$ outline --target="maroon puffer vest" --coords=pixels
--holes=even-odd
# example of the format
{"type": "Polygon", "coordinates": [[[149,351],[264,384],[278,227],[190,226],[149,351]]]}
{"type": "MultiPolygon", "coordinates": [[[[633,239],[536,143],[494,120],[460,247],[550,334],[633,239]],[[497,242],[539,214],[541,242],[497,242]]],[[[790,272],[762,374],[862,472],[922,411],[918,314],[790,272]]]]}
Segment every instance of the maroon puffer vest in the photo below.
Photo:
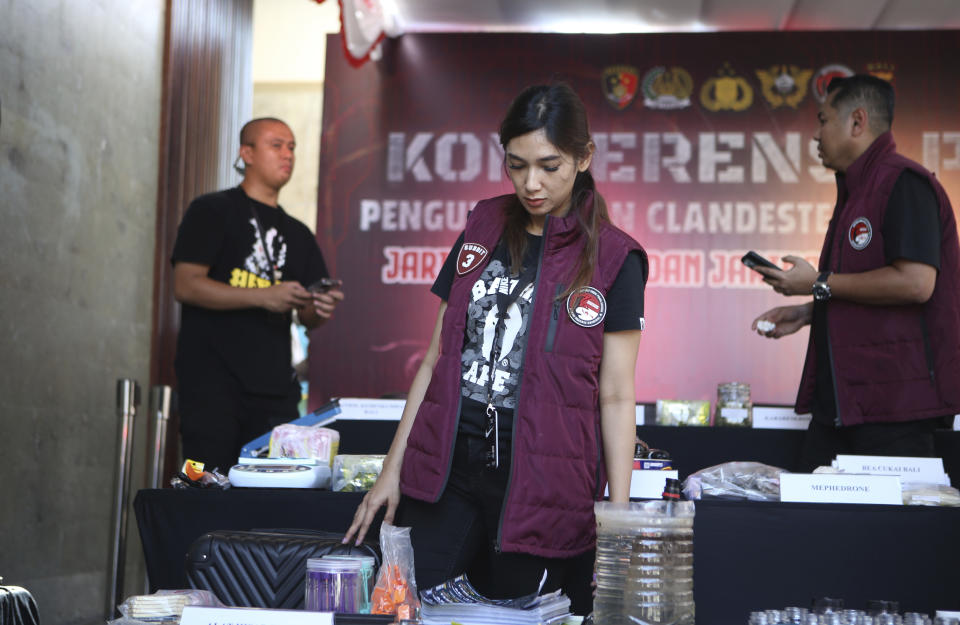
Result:
{"type": "MultiPolygon", "coordinates": [[[[870,306],[832,298],[827,305],[828,338],[832,356],[838,413],[844,426],[866,423],[908,421],[960,412],[960,289],[956,288],[960,273],[960,249],[954,212],[941,185],[929,171],[898,153],[890,131],[880,136],[848,169],[844,177],[848,197],[835,211],[825,239],[832,247],[822,251],[819,270],[856,274],[886,265],[882,227],[888,198],[900,174],[908,168],[927,178],[938,197],[941,235],[941,264],[932,296],[924,305],[870,306]]],[[[801,413],[811,411],[815,380],[816,356],[812,331],[795,409],[801,413]]]]}
{"type": "MultiPolygon", "coordinates": [[[[599,429],[598,374],[602,351],[603,323],[587,329],[574,323],[567,314],[565,301],[556,300],[570,280],[585,242],[574,214],[563,218],[548,218],[544,228],[544,239],[514,420],[511,475],[497,539],[501,550],[550,557],[571,557],[592,548],[595,541],[594,501],[602,497],[606,482],[599,429]]],[[[465,231],[464,244],[480,244],[489,252],[483,262],[463,276],[455,275],[442,325],[440,355],[408,440],[401,471],[401,490],[406,495],[426,501],[437,501],[444,490],[449,473],[460,413],[460,359],[471,288],[483,270],[503,231],[506,209],[518,200],[514,194],[481,201],[469,215],[465,231]]],[[[644,253],[636,241],[607,223],[599,231],[599,259],[590,285],[605,294],[615,279],[627,254],[634,249],[644,253]]]]}

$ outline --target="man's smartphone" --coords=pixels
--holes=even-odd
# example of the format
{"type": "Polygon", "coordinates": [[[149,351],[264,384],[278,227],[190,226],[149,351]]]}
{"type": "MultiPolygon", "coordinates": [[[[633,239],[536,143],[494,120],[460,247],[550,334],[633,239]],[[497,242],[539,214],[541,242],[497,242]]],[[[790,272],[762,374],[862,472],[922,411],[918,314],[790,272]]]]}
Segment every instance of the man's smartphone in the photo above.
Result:
{"type": "Polygon", "coordinates": [[[764,267],[783,271],[783,269],[762,256],[753,251],[748,251],[741,259],[743,264],[752,269],[756,269],[756,267],[764,267]]]}
{"type": "Polygon", "coordinates": [[[315,293],[324,293],[333,288],[339,287],[342,283],[342,280],[325,277],[315,282],[308,287],[308,291],[315,293]]]}

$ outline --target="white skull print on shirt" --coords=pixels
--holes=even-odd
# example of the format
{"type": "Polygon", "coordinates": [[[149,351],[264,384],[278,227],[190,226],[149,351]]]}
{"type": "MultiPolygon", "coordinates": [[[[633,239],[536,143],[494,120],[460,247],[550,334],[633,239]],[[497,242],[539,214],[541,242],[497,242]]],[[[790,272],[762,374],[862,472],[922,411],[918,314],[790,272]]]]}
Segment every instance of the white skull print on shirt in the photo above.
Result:
{"type": "Polygon", "coordinates": [[[252,217],[248,221],[253,231],[254,239],[251,252],[244,261],[244,269],[270,281],[272,274],[271,259],[279,271],[286,265],[287,245],[283,237],[278,231],[276,227],[268,227],[263,234],[265,241],[261,241],[260,232],[257,221],[252,217]],[[269,260],[265,249],[264,244],[270,251],[269,260]]]}
{"type": "Polygon", "coordinates": [[[461,358],[462,379],[461,392],[464,397],[486,404],[491,372],[491,355],[500,354],[492,372],[493,377],[491,403],[498,408],[515,409],[515,394],[527,339],[530,309],[535,285],[526,280],[521,293],[510,304],[500,333],[496,332],[499,311],[497,300],[497,293],[511,294],[521,281],[519,277],[509,277],[509,268],[500,260],[494,257],[471,288],[471,299],[467,312],[464,347],[461,358]]]}

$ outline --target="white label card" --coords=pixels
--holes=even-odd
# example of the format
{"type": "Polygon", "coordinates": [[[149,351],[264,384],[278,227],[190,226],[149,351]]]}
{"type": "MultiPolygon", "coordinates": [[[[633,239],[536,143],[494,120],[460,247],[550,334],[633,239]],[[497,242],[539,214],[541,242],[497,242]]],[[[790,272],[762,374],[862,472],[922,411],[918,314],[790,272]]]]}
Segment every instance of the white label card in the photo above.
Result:
{"type": "Polygon", "coordinates": [[[180,625],[334,625],[333,613],[327,612],[317,612],[301,610],[289,610],[254,608],[237,608],[217,607],[185,606],[183,612],[180,625]]]}
{"type": "Polygon", "coordinates": [[[633,470],[631,479],[630,490],[630,498],[657,499],[661,499],[664,489],[666,478],[678,479],[678,470],[633,470]]]}
{"type": "Polygon", "coordinates": [[[641,404],[637,404],[635,407],[635,424],[638,426],[643,426],[645,423],[645,405],[641,404]]]}
{"type": "Polygon", "coordinates": [[[874,504],[902,505],[901,481],[898,476],[884,475],[814,474],[782,473],[780,478],[781,502],[874,504]]]}
{"type": "Polygon", "coordinates": [[[724,407],[719,409],[719,416],[730,424],[742,424],[747,420],[748,412],[746,408],[734,408],[724,407]]]}
{"type": "Polygon", "coordinates": [[[753,428],[807,430],[812,415],[808,414],[797,415],[791,407],[786,407],[754,406],[752,410],[753,428]]]}
{"type": "Polygon", "coordinates": [[[406,400],[397,399],[349,398],[339,398],[338,403],[341,411],[336,419],[369,420],[400,420],[406,400]]]}
{"type": "Polygon", "coordinates": [[[879,475],[900,475],[903,482],[921,482],[935,484],[949,485],[949,479],[944,472],[943,462],[941,458],[904,457],[890,456],[838,455],[836,459],[836,465],[839,470],[849,473],[863,473],[879,475]]]}

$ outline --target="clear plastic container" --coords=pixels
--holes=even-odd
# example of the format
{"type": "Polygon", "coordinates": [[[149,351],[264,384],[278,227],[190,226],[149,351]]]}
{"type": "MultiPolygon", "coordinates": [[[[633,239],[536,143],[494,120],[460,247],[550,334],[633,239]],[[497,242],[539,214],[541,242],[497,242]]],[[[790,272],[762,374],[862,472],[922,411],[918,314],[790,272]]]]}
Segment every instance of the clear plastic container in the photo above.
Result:
{"type": "Polygon", "coordinates": [[[687,501],[654,500],[625,504],[599,502],[595,504],[597,523],[597,591],[594,603],[594,621],[596,625],[693,625],[695,614],[693,592],[693,535],[694,503],[687,501]]]}
{"type": "Polygon", "coordinates": [[[362,563],[355,559],[325,558],[311,558],[307,560],[305,587],[305,609],[309,611],[351,613],[359,613],[361,606],[361,573],[362,563]]]}
{"type": "Polygon", "coordinates": [[[360,575],[359,613],[369,614],[371,610],[371,597],[376,581],[375,574],[375,558],[371,556],[349,555],[328,555],[323,557],[327,559],[354,560],[361,563],[360,575]]]}

